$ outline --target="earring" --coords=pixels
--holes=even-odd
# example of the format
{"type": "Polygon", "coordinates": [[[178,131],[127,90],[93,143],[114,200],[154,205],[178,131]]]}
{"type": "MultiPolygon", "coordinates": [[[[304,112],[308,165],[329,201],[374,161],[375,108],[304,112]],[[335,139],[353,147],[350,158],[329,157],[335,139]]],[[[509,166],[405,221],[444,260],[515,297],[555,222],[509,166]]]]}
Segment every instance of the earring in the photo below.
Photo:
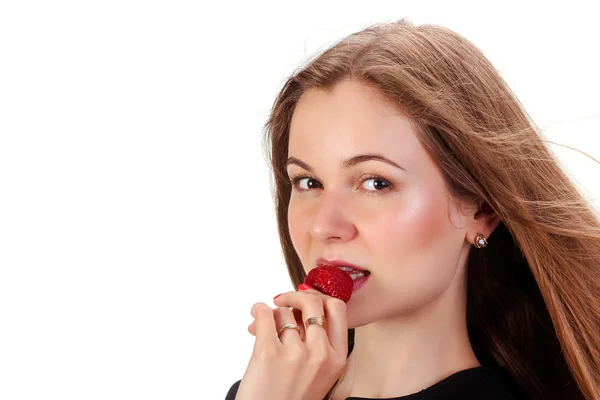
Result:
{"type": "Polygon", "coordinates": [[[480,248],[485,247],[488,243],[487,239],[482,234],[478,234],[473,244],[476,248],[480,248]]]}

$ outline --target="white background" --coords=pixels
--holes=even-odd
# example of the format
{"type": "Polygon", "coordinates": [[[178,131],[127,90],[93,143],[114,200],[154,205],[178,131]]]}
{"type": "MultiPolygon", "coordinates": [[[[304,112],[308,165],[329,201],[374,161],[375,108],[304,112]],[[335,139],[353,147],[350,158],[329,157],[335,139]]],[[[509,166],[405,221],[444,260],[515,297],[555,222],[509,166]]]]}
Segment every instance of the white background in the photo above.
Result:
{"type": "MultiPolygon", "coordinates": [[[[588,152],[600,160],[600,87],[598,51],[599,25],[591,2],[560,2],[561,8],[545,2],[481,2],[371,1],[358,3],[319,1],[267,2],[133,1],[3,1],[0,6],[0,399],[223,399],[231,384],[243,376],[254,341],[248,331],[251,305],[291,289],[277,237],[267,169],[259,142],[267,114],[283,81],[307,57],[345,35],[376,22],[392,21],[407,16],[415,23],[439,23],[461,33],[482,49],[503,75],[550,140],[588,152]]],[[[599,165],[577,151],[551,146],[593,201],[600,199],[599,165]]]]}

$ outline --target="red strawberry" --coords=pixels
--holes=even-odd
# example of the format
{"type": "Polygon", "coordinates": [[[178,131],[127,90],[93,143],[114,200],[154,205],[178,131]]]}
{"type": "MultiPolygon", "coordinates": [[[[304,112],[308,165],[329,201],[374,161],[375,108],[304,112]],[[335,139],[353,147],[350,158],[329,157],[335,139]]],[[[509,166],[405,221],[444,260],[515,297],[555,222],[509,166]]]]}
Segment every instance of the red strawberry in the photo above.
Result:
{"type": "Polygon", "coordinates": [[[348,274],[337,267],[331,266],[324,266],[320,267],[317,267],[311,270],[304,279],[304,283],[325,294],[342,300],[347,303],[349,301],[353,291],[353,280],[348,274]]]}

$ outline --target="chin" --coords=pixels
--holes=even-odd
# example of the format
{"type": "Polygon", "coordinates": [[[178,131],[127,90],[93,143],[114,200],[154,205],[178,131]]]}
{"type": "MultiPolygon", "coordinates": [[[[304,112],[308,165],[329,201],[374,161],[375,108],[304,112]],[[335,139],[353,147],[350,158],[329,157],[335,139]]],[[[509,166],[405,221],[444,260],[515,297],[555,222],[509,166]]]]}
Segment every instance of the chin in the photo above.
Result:
{"type": "Polygon", "coordinates": [[[420,307],[413,305],[404,305],[404,307],[390,307],[390,305],[382,304],[376,304],[365,302],[358,302],[353,304],[351,299],[347,307],[347,321],[348,329],[352,329],[357,328],[381,321],[386,321],[391,322],[398,319],[412,315],[415,311],[420,309],[420,307]]]}

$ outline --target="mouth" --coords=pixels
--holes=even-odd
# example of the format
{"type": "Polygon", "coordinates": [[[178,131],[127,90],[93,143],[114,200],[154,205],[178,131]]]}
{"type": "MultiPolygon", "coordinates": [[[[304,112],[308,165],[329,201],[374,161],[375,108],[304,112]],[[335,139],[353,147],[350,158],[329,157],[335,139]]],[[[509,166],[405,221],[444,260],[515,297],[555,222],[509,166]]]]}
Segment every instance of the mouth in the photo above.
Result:
{"type": "Polygon", "coordinates": [[[341,266],[337,267],[344,271],[352,278],[353,282],[354,281],[359,278],[368,276],[370,275],[370,271],[366,270],[356,270],[351,267],[341,266]]]}
{"type": "Polygon", "coordinates": [[[343,260],[327,260],[321,257],[317,262],[317,267],[329,266],[333,266],[337,267],[347,273],[352,279],[354,281],[361,278],[369,276],[371,273],[367,270],[358,266],[343,260]]]}

